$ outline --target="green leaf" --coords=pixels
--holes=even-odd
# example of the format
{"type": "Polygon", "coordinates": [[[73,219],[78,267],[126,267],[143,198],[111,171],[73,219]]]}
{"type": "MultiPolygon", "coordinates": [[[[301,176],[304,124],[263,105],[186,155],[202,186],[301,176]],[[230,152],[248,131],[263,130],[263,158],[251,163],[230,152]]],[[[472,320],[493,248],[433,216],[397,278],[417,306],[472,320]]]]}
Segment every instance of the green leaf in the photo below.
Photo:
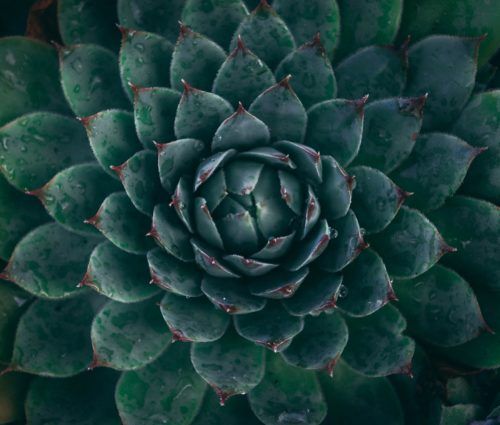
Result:
{"type": "Polygon", "coordinates": [[[249,49],[253,52],[273,70],[286,55],[294,49],[295,45],[294,39],[287,26],[283,20],[278,16],[267,2],[260,2],[258,6],[253,10],[251,14],[246,16],[242,21],[234,34],[230,46],[231,51],[236,47],[239,35],[243,38],[249,49]]]}
{"type": "Polygon", "coordinates": [[[500,268],[497,260],[500,247],[500,210],[493,204],[467,197],[457,196],[450,199],[443,207],[431,213],[429,217],[435,224],[449,243],[458,248],[457,252],[445,257],[442,262],[454,269],[469,281],[495,290],[500,287],[500,268]]]}
{"type": "Polygon", "coordinates": [[[11,255],[14,248],[21,238],[32,229],[46,222],[48,218],[41,204],[32,197],[23,194],[12,187],[0,173],[0,258],[7,260],[11,255]]]}
{"type": "Polygon", "coordinates": [[[342,358],[355,370],[367,376],[384,376],[396,373],[404,373],[410,367],[415,345],[414,341],[402,334],[406,327],[406,321],[396,308],[387,304],[384,308],[367,317],[361,318],[346,318],[349,331],[349,340],[342,358]]]}
{"type": "Polygon", "coordinates": [[[179,425],[190,425],[201,407],[206,386],[189,362],[189,344],[173,344],[168,349],[158,360],[137,371],[129,371],[122,374],[117,385],[115,395],[116,405],[122,421],[130,425],[161,425],[167,423],[179,425]]]}
{"type": "Polygon", "coordinates": [[[138,87],[165,87],[170,85],[170,77],[169,72],[173,50],[173,45],[166,39],[153,33],[138,31],[121,27],[122,37],[119,59],[119,66],[121,79],[123,88],[130,100],[134,100],[134,93],[138,87]]]}
{"type": "Polygon", "coordinates": [[[132,254],[144,254],[153,247],[152,241],[146,237],[146,233],[151,229],[151,222],[150,218],[136,210],[125,192],[114,192],[105,199],[94,216],[85,221],[94,226],[112,243],[122,250],[132,254]]]}
{"type": "Polygon", "coordinates": [[[327,406],[316,376],[313,372],[290,366],[283,361],[281,357],[268,352],[265,377],[261,382],[248,396],[251,408],[260,421],[267,425],[299,423],[309,425],[320,425],[327,414],[327,406]]]}
{"type": "Polygon", "coordinates": [[[81,236],[66,230],[62,227],[55,223],[49,223],[36,228],[25,236],[16,247],[4,272],[9,279],[30,293],[39,297],[53,299],[64,298],[79,292],[76,286],[84,275],[89,257],[96,244],[100,242],[98,238],[81,236]]]}
{"type": "Polygon", "coordinates": [[[419,137],[411,154],[392,176],[399,185],[415,194],[407,200],[407,205],[426,211],[438,208],[443,205],[445,201],[455,193],[462,182],[472,161],[476,156],[482,152],[481,148],[474,148],[457,137],[442,133],[427,133],[419,137]]]}
{"type": "Polygon", "coordinates": [[[143,145],[147,148],[152,148],[155,141],[170,141],[175,139],[174,128],[174,121],[177,109],[181,96],[178,92],[167,88],[157,87],[151,88],[137,88],[134,103],[134,118],[137,134],[143,145]]]}
{"type": "Polygon", "coordinates": [[[309,269],[305,267],[294,272],[288,272],[280,269],[276,270],[256,279],[250,280],[249,284],[250,288],[250,292],[254,295],[272,299],[279,299],[292,297],[309,273],[309,269]]]}
{"type": "Polygon", "coordinates": [[[401,403],[396,392],[387,378],[381,378],[366,377],[349,367],[345,362],[341,360],[335,368],[333,380],[323,373],[319,376],[329,409],[328,423],[333,423],[341,425],[364,425],[368,424],[401,425],[405,424],[401,403]]]}
{"type": "MultiPolygon", "coordinates": [[[[304,179],[314,184],[322,184],[322,163],[320,154],[311,148],[298,142],[293,142],[286,140],[282,140],[275,143],[274,147],[285,154],[289,155],[294,164],[296,164],[298,168],[303,175],[304,179]]],[[[280,181],[284,179],[280,177],[280,181]]],[[[284,185],[281,181],[280,185],[284,185]]],[[[286,196],[284,201],[287,201],[286,196]]],[[[282,177],[284,175],[280,173],[282,177]]]]}
{"type": "Polygon", "coordinates": [[[63,379],[54,379],[38,377],[33,380],[28,393],[26,403],[26,411],[27,421],[34,425],[51,424],[55,421],[61,425],[85,425],[96,424],[117,425],[121,422],[115,407],[113,397],[117,377],[115,372],[105,369],[100,369],[89,373],[85,373],[74,377],[63,379]]]}
{"type": "Polygon", "coordinates": [[[332,314],[322,314],[316,317],[306,317],[303,331],[294,338],[290,346],[281,353],[286,362],[294,366],[309,369],[320,369],[327,368],[328,370],[336,363],[347,343],[348,335],[348,329],[342,317],[337,312],[332,314]]]}
{"type": "Polygon", "coordinates": [[[351,204],[352,190],[354,183],[353,179],[344,170],[333,157],[324,155],[321,156],[322,170],[322,177],[323,181],[317,191],[319,198],[321,207],[324,217],[331,221],[337,219],[346,215],[351,204]]]}
{"type": "MultiPolygon", "coordinates": [[[[423,214],[415,210],[403,206],[389,226],[382,232],[371,237],[369,241],[377,252],[381,254],[391,277],[406,279],[415,277],[425,272],[437,262],[444,254],[455,251],[455,248],[449,247],[436,228],[423,214]]],[[[451,244],[453,240],[447,238],[451,244]]]]}
{"type": "Polygon", "coordinates": [[[0,377],[0,424],[6,424],[17,423],[17,421],[23,421],[24,417],[24,401],[30,381],[30,375],[18,373],[10,373],[0,377]]]}
{"type": "Polygon", "coordinates": [[[241,0],[188,0],[183,10],[182,17],[183,22],[214,41],[227,50],[229,46],[231,36],[235,31],[240,23],[248,14],[247,8],[241,0]]]}
{"type": "Polygon", "coordinates": [[[36,112],[19,118],[0,129],[0,169],[9,183],[22,191],[37,189],[44,184],[58,172],[71,165],[92,160],[93,156],[88,144],[84,131],[77,121],[57,114],[46,112],[36,112]]]}
{"type": "Polygon", "coordinates": [[[399,166],[410,154],[414,146],[422,124],[422,111],[427,98],[426,96],[415,98],[393,98],[376,101],[369,104],[366,108],[365,121],[361,146],[359,154],[354,162],[355,165],[366,165],[378,169],[387,174],[399,166]]]}
{"type": "Polygon", "coordinates": [[[163,298],[160,305],[161,313],[173,335],[173,339],[182,341],[207,342],[215,341],[222,337],[229,326],[230,316],[221,311],[216,309],[213,304],[204,297],[189,299],[172,294],[166,294],[163,298]]]}
{"type": "Polygon", "coordinates": [[[20,320],[17,328],[11,364],[12,369],[39,375],[54,377],[68,377],[83,371],[89,366],[92,360],[92,348],[90,338],[90,330],[92,321],[97,306],[95,300],[89,297],[79,297],[60,301],[51,301],[40,299],[31,304],[20,320]]]}
{"type": "Polygon", "coordinates": [[[289,83],[289,78],[288,76],[259,95],[250,105],[249,112],[264,122],[268,127],[270,131],[272,141],[285,140],[297,143],[301,143],[305,136],[307,121],[307,115],[304,107],[294,92],[289,83]]]}
{"type": "Polygon", "coordinates": [[[94,215],[105,198],[112,192],[120,190],[120,184],[105,173],[97,163],[87,163],[70,167],[56,174],[46,185],[29,193],[38,197],[45,207],[48,213],[58,222],[68,230],[84,234],[97,234],[96,230],[87,224],[85,220],[94,215]]]}
{"type": "Polygon", "coordinates": [[[429,98],[426,109],[423,126],[425,130],[442,129],[450,125],[457,117],[469,98],[473,90],[477,67],[477,54],[481,37],[469,38],[438,35],[425,38],[412,46],[409,51],[409,71],[405,94],[411,96],[418,96],[429,92],[429,98]]]}
{"type": "Polygon", "coordinates": [[[96,247],[92,253],[89,262],[86,274],[80,284],[81,285],[90,287],[106,297],[122,303],[130,303],[142,301],[152,297],[160,292],[160,289],[148,284],[149,278],[148,266],[145,257],[129,254],[117,248],[109,242],[103,242],[96,247]]]}
{"type": "Polygon", "coordinates": [[[94,353],[93,366],[103,366],[121,370],[133,370],[141,368],[155,360],[160,356],[170,343],[169,334],[159,311],[155,305],[157,298],[141,302],[126,304],[110,300],[97,314],[92,323],[91,336],[94,353]]]}
{"type": "Polygon", "coordinates": [[[377,100],[401,95],[406,82],[407,68],[407,46],[403,45],[400,49],[386,46],[371,46],[363,48],[355,52],[342,61],[335,69],[335,74],[337,81],[338,91],[337,95],[341,98],[352,99],[360,98],[368,93],[371,100],[377,100]]]}
{"type": "Polygon", "coordinates": [[[362,166],[350,168],[349,171],[356,179],[356,183],[352,197],[352,209],[356,212],[356,216],[362,226],[368,234],[381,232],[393,219],[399,210],[401,205],[405,200],[410,195],[399,187],[383,173],[373,168],[362,166]]]}
{"type": "Polygon", "coordinates": [[[317,103],[334,98],[336,93],[336,82],[332,67],[328,58],[324,47],[320,40],[319,32],[313,39],[288,55],[281,62],[276,70],[276,78],[280,80],[292,74],[294,89],[306,109],[317,103]]]}
{"type": "Polygon", "coordinates": [[[92,44],[83,44],[59,48],[60,68],[63,92],[73,112],[80,117],[86,117],[106,109],[118,108],[125,109],[128,105],[127,99],[122,89],[118,64],[118,59],[114,53],[100,46],[92,44]]]}
{"type": "Polygon", "coordinates": [[[344,167],[357,155],[360,146],[363,129],[363,109],[366,102],[367,98],[363,98],[356,100],[348,100],[340,99],[324,101],[314,106],[308,110],[308,121],[306,137],[305,139],[307,144],[318,151],[325,156],[330,155],[344,167]]]}
{"type": "Polygon", "coordinates": [[[110,49],[114,51],[118,50],[119,44],[119,34],[116,30],[117,15],[115,2],[104,2],[97,0],[88,1],[84,0],[63,0],[58,3],[57,17],[58,19],[58,26],[62,39],[66,45],[89,43],[94,43],[110,49]]]}
{"type": "Polygon", "coordinates": [[[319,0],[312,2],[306,3],[299,0],[274,0],[273,6],[286,23],[291,30],[298,44],[302,44],[309,40],[318,32],[320,32],[328,57],[331,59],[334,49],[338,43],[340,28],[340,17],[337,2],[330,0],[319,0]]]}
{"type": "Polygon", "coordinates": [[[116,175],[110,167],[120,165],[142,148],[142,147],[135,133],[133,117],[130,112],[119,110],[105,110],[82,120],[87,132],[91,147],[95,157],[105,172],[116,178],[116,175]]]}
{"type": "Polygon", "coordinates": [[[381,258],[373,250],[369,249],[362,252],[357,259],[343,270],[343,282],[338,301],[338,307],[350,316],[359,317],[369,316],[381,308],[394,297],[392,286],[384,264],[381,258]]]}
{"type": "Polygon", "coordinates": [[[33,39],[22,37],[5,37],[0,40],[0,67],[3,71],[2,78],[0,82],[0,92],[2,99],[2,105],[0,109],[0,127],[24,114],[40,110],[67,113],[69,109],[60,86],[58,63],[56,51],[51,46],[33,39]]]}
{"type": "Polygon", "coordinates": [[[227,398],[239,394],[245,394],[255,388],[264,377],[265,363],[265,349],[242,339],[231,329],[220,339],[214,342],[198,343],[193,343],[191,351],[191,361],[197,373],[213,387],[219,399],[223,406],[227,398]]]}
{"type": "Polygon", "coordinates": [[[484,320],[477,300],[469,284],[456,273],[441,266],[437,265],[418,278],[412,280],[395,282],[395,291],[399,301],[398,306],[408,321],[409,330],[423,340],[439,346],[453,346],[462,344],[478,336],[485,328],[484,320]]]}

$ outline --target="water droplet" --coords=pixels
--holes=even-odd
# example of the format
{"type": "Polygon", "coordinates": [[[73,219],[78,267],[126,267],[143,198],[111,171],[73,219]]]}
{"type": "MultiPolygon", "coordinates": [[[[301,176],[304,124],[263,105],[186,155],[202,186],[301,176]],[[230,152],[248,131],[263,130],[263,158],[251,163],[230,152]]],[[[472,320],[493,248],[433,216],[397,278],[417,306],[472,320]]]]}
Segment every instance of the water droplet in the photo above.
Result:
{"type": "Polygon", "coordinates": [[[345,285],[341,284],[339,288],[338,295],[339,298],[345,298],[348,294],[348,289],[345,285]]]}

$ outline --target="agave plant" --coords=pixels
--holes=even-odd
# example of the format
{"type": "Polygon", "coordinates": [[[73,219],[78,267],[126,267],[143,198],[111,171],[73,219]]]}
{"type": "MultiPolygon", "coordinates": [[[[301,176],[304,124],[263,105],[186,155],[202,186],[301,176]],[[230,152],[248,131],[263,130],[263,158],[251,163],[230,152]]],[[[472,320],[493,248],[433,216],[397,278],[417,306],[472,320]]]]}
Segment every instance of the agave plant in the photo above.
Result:
{"type": "MultiPolygon", "coordinates": [[[[28,423],[222,424],[282,424],[423,423],[404,410],[388,375],[411,374],[416,339],[441,359],[475,368],[496,368],[500,363],[500,338],[489,331],[498,330],[500,225],[499,199],[500,93],[488,68],[477,69],[498,46],[497,9],[485,1],[483,6],[464,0],[452,9],[429,2],[422,16],[415,1],[392,1],[278,0],[268,1],[214,0],[120,0],[116,2],[58,0],[58,22],[63,44],[50,45],[23,37],[0,38],[0,236],[0,258],[5,261],[0,294],[4,315],[0,321],[0,359],[5,369],[0,381],[0,399],[7,407],[0,423],[22,418],[22,402],[28,423]]],[[[448,410],[438,409],[432,420],[447,418],[448,410]]]]}

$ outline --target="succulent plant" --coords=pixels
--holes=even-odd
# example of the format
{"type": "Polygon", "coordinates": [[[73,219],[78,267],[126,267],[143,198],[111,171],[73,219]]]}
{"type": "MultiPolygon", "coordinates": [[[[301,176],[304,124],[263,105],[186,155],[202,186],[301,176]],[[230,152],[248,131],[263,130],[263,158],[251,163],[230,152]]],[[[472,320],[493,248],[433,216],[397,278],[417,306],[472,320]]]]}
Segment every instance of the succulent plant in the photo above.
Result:
{"type": "Polygon", "coordinates": [[[62,42],[54,46],[24,37],[0,38],[0,257],[4,263],[0,292],[0,365],[0,406],[7,405],[0,423],[23,418],[22,400],[29,424],[277,424],[432,423],[451,423],[446,408],[418,419],[394,390],[417,391],[407,376],[388,380],[387,375],[411,374],[416,339],[429,353],[454,364],[480,369],[500,366],[499,316],[500,186],[500,93],[489,65],[477,70],[499,46],[498,11],[490,2],[422,2],[423,13],[413,1],[378,0],[251,1],[231,0],[124,0],[112,1],[59,0],[57,15],[62,42]]]}

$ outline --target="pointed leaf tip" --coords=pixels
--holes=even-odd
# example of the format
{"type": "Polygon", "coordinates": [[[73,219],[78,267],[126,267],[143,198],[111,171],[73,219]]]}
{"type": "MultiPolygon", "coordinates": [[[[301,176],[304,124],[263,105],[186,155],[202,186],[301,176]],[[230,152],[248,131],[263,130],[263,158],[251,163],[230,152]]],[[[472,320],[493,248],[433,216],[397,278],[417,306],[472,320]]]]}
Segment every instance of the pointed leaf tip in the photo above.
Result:
{"type": "Polygon", "coordinates": [[[362,97],[358,99],[355,99],[351,101],[355,108],[359,116],[362,117],[364,116],[364,108],[369,98],[369,94],[367,94],[362,97]]]}
{"type": "Polygon", "coordinates": [[[293,91],[293,90],[290,84],[290,80],[292,77],[292,75],[290,74],[289,74],[282,79],[282,80],[277,83],[277,86],[279,86],[291,91],[293,91]]]}

